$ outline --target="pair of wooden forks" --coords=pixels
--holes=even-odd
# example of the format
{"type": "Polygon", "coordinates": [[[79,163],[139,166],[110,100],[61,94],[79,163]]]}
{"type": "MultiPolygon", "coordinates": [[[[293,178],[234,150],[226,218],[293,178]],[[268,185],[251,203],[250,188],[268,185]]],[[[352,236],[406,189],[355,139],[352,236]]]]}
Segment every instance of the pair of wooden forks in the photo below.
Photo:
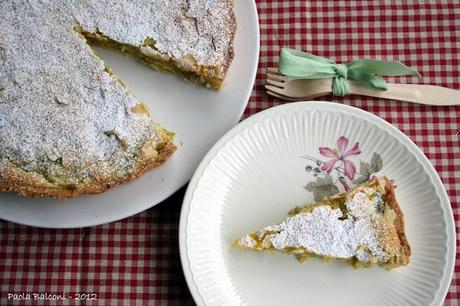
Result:
{"type": "MultiPolygon", "coordinates": [[[[460,91],[444,87],[431,85],[409,84],[397,84],[389,83],[387,91],[381,91],[368,88],[355,81],[349,81],[351,89],[351,94],[368,96],[416,103],[430,105],[460,105],[460,91]]],[[[267,79],[265,88],[268,94],[281,99],[291,101],[303,101],[330,94],[332,93],[332,79],[305,79],[291,80],[286,76],[279,73],[277,68],[272,67],[267,69],[267,79]]]]}

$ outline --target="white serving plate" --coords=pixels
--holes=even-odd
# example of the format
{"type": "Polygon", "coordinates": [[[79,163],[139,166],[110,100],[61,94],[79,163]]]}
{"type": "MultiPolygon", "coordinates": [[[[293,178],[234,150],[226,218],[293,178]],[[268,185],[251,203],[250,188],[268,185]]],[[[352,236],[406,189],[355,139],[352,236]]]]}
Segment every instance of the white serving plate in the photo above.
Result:
{"type": "Polygon", "coordinates": [[[17,196],[11,193],[0,193],[0,219],[28,225],[53,228],[70,228],[96,225],[121,219],[138,213],[159,203],[188,182],[201,159],[210,148],[221,136],[238,122],[247,104],[254,83],[258,61],[259,49],[259,30],[256,6],[254,1],[242,0],[235,0],[234,8],[237,20],[237,30],[234,49],[235,57],[230,67],[223,89],[217,92],[186,82],[180,77],[153,71],[144,64],[129,57],[124,57],[116,52],[96,48],[101,56],[134,94],[149,106],[154,116],[164,127],[176,133],[175,142],[179,148],[167,163],[147,173],[135,182],[120,186],[102,194],[81,196],[71,200],[31,199],[17,196]]]}
{"type": "MultiPolygon", "coordinates": [[[[180,232],[180,247],[182,263],[190,290],[198,305],[391,305],[439,305],[443,302],[451,280],[455,256],[455,227],[450,203],[440,179],[427,158],[409,138],[386,121],[359,109],[335,103],[319,102],[302,102],[287,104],[266,110],[247,119],[231,130],[214,146],[201,163],[188,186],[181,213],[180,232]],[[405,215],[407,237],[412,248],[411,263],[407,266],[388,271],[378,267],[355,270],[346,264],[338,262],[325,263],[314,258],[301,265],[293,257],[283,254],[260,253],[231,248],[232,240],[266,225],[280,222],[292,207],[313,201],[313,194],[303,187],[316,179],[313,175],[317,159],[327,160],[318,150],[319,146],[336,147],[337,138],[345,135],[349,140],[348,150],[358,141],[362,153],[348,157],[359,169],[360,161],[370,162],[375,152],[382,158],[383,166],[375,175],[387,175],[397,183],[396,196],[405,215]]],[[[331,172],[335,180],[338,173],[331,172]]],[[[336,186],[343,189],[339,180],[336,186]]]]}

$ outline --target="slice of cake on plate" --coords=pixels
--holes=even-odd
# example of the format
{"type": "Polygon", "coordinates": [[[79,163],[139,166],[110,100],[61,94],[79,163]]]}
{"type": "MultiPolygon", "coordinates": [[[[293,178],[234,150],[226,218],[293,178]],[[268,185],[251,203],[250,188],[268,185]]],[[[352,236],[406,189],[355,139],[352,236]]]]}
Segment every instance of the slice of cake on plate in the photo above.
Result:
{"type": "Polygon", "coordinates": [[[333,259],[339,259],[344,260],[355,267],[367,267],[374,264],[390,269],[408,264],[411,251],[405,233],[403,214],[396,200],[393,186],[388,178],[385,177],[368,182],[350,191],[338,194],[330,198],[308,205],[292,209],[285,220],[281,223],[265,227],[255,232],[250,233],[233,242],[235,247],[259,251],[277,251],[289,253],[295,255],[299,261],[303,262],[310,257],[318,257],[326,260],[333,259]]]}

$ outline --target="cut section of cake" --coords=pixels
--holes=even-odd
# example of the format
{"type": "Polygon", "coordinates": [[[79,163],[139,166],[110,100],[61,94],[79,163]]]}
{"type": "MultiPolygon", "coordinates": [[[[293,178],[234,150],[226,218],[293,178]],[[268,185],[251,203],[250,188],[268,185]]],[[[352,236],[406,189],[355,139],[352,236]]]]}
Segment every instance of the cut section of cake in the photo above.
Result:
{"type": "Polygon", "coordinates": [[[259,251],[278,251],[294,254],[301,263],[311,257],[316,257],[327,260],[334,259],[344,260],[355,267],[366,267],[376,264],[388,269],[394,268],[408,264],[411,250],[405,234],[404,219],[403,214],[396,200],[393,186],[389,178],[383,177],[368,182],[354,189],[314,203],[292,209],[285,220],[278,224],[267,226],[255,232],[250,233],[233,242],[234,247],[259,251]]]}
{"type": "Polygon", "coordinates": [[[234,13],[232,0],[178,0],[160,1],[142,0],[132,1],[128,0],[104,1],[84,0],[86,1],[68,1],[69,9],[75,21],[75,30],[85,36],[89,41],[98,45],[131,54],[138,58],[142,59],[152,68],[166,72],[182,74],[186,79],[213,89],[217,89],[221,87],[230,64],[233,58],[233,40],[236,29],[236,21],[234,13]]]}
{"type": "Polygon", "coordinates": [[[133,54],[159,70],[182,73],[187,79],[215,89],[220,88],[233,56],[233,38],[236,27],[232,0],[174,0],[162,1],[140,0],[81,0],[52,0],[34,1],[1,0],[0,8],[0,191],[11,191],[23,196],[69,198],[82,194],[103,192],[113,186],[134,180],[148,170],[164,163],[174,153],[173,133],[163,129],[149,112],[144,104],[133,95],[94,52],[88,41],[133,54]]]}

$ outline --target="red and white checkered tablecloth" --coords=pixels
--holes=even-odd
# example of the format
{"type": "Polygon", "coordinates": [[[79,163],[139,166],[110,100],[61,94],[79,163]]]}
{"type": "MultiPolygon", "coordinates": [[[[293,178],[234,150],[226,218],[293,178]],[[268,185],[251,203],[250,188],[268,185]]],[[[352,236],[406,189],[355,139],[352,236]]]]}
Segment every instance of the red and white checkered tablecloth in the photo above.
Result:
{"type": "MultiPolygon", "coordinates": [[[[184,280],[179,258],[178,243],[178,223],[183,189],[159,206],[122,221],[96,227],[66,230],[44,230],[0,221],[0,305],[194,305],[184,280]],[[97,294],[97,301],[8,301],[8,293],[35,293],[51,294],[78,293],[97,294]]],[[[406,0],[343,1],[307,0],[259,0],[257,4],[259,13],[261,36],[261,52],[256,84],[245,115],[249,116],[259,111],[284,102],[267,96],[264,92],[264,76],[267,67],[276,65],[281,48],[285,46],[300,49],[343,62],[366,57],[401,61],[419,70],[423,76],[420,82],[460,89],[460,0],[406,0]]],[[[323,98],[355,106],[376,114],[393,124],[410,137],[424,152],[438,171],[450,198],[458,232],[460,224],[459,210],[460,198],[460,106],[444,107],[432,107],[363,97],[323,98]]],[[[457,260],[454,274],[445,305],[460,305],[460,261],[457,260]]],[[[399,82],[418,81],[408,78],[398,78],[399,82]]]]}

